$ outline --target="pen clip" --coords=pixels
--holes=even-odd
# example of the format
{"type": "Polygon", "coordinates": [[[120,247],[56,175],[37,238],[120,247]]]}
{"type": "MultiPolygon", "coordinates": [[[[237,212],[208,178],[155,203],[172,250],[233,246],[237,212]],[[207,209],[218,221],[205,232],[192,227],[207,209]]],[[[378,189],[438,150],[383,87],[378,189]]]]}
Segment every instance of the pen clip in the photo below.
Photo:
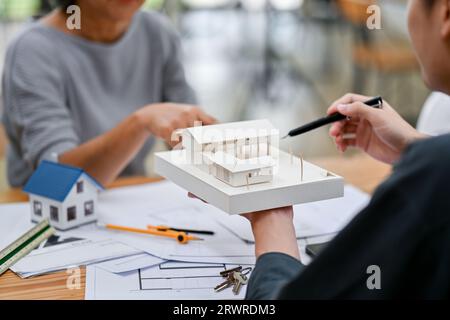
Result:
{"type": "Polygon", "coordinates": [[[381,109],[383,108],[383,100],[379,100],[381,101],[375,106],[374,107],[374,108],[381,109]]]}

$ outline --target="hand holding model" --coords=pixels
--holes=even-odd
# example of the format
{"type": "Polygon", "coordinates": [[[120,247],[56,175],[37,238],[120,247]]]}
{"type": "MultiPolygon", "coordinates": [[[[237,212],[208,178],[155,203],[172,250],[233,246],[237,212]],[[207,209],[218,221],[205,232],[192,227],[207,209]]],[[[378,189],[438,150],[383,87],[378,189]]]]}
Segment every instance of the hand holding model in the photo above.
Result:
{"type": "MultiPolygon", "coordinates": [[[[354,146],[363,150],[374,158],[387,163],[392,163],[398,160],[407,146],[411,143],[426,136],[420,133],[405,121],[388,103],[384,102],[382,109],[368,107],[362,102],[369,100],[369,97],[353,94],[347,94],[333,103],[328,110],[328,114],[338,112],[348,117],[348,119],[333,124],[330,129],[330,135],[334,138],[338,148],[343,152],[350,146],[354,146]]],[[[293,222],[293,212],[292,207],[288,207],[243,215],[251,222],[255,243],[256,257],[269,252],[279,252],[287,254],[299,260],[299,254],[293,222]]]]}
{"type": "MultiPolygon", "coordinates": [[[[257,258],[265,253],[274,252],[282,252],[300,260],[300,257],[293,222],[293,210],[292,206],[282,208],[272,209],[258,212],[243,214],[243,216],[248,219],[251,225],[255,240],[255,254],[257,258]]],[[[198,199],[206,203],[206,202],[189,192],[188,197],[198,199]]]]}
{"type": "Polygon", "coordinates": [[[263,211],[255,213],[244,214],[243,216],[247,218],[250,221],[255,240],[255,254],[257,258],[265,253],[274,252],[279,252],[284,253],[300,260],[300,256],[293,221],[293,207],[288,207],[263,211]]]}
{"type": "MultiPolygon", "coordinates": [[[[338,112],[348,117],[347,119],[334,123],[330,129],[330,134],[334,139],[339,149],[343,152],[350,146],[354,146],[363,150],[374,158],[387,163],[393,163],[398,160],[407,146],[411,143],[426,136],[420,133],[405,121],[388,103],[384,102],[381,109],[370,107],[363,102],[368,101],[369,97],[353,94],[347,94],[333,103],[328,110],[328,115],[338,112]]],[[[250,221],[255,240],[255,253],[257,257],[270,252],[277,252],[286,254],[298,259],[300,258],[293,220],[293,206],[252,213],[248,213],[243,215],[250,221]]]]}

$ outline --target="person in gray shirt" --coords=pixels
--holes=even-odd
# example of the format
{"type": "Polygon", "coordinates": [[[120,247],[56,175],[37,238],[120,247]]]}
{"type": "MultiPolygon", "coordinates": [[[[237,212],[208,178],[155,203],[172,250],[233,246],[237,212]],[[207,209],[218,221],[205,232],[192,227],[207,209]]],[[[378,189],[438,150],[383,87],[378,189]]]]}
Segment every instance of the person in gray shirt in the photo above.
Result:
{"type": "Polygon", "coordinates": [[[9,46],[6,57],[2,84],[4,112],[2,118],[10,142],[7,153],[8,177],[11,186],[23,186],[41,160],[48,159],[83,168],[101,183],[106,184],[112,181],[119,175],[145,175],[144,160],[156,136],[173,145],[170,137],[175,129],[192,126],[196,120],[210,125],[216,121],[195,106],[195,95],[187,83],[180,60],[179,40],[173,28],[165,18],[157,13],[139,10],[145,0],[77,0],[73,1],[61,1],[61,6],[43,18],[30,24],[9,46]],[[71,30],[67,25],[66,5],[77,4],[81,10],[81,28],[71,30]]]}

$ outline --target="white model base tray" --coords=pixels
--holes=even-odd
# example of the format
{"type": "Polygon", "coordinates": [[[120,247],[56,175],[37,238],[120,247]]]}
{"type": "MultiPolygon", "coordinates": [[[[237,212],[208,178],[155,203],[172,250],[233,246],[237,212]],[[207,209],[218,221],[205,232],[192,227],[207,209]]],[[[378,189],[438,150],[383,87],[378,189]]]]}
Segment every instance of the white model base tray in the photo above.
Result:
{"type": "Polygon", "coordinates": [[[344,193],[344,179],[308,162],[303,161],[303,180],[301,180],[301,170],[300,159],[284,152],[279,150],[279,165],[275,171],[273,181],[249,186],[233,187],[193,165],[186,164],[185,150],[177,150],[173,151],[155,153],[155,169],[156,173],[168,179],[207,202],[230,214],[239,214],[281,207],[303,203],[342,197],[344,193]]]}

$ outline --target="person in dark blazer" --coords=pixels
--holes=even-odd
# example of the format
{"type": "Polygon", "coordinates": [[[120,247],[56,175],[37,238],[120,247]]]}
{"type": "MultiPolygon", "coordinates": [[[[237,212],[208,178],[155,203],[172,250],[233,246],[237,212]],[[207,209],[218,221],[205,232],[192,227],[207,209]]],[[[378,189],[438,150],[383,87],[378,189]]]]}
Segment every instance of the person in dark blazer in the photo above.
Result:
{"type": "MultiPolygon", "coordinates": [[[[450,135],[429,138],[418,132],[399,116],[389,104],[385,103],[383,109],[368,108],[362,102],[369,97],[348,93],[330,106],[329,114],[338,111],[351,119],[332,125],[330,132],[340,150],[344,151],[349,147],[359,148],[378,160],[394,165],[393,173],[376,191],[368,206],[351,221],[318,256],[311,264],[305,267],[301,263],[292,219],[293,212],[291,207],[245,215],[250,220],[255,238],[257,262],[247,288],[247,299],[375,299],[408,298],[440,299],[450,297],[450,150],[450,135]]],[[[423,78],[431,89],[450,94],[450,0],[409,0],[408,26],[413,45],[422,68],[423,78]]]]}

